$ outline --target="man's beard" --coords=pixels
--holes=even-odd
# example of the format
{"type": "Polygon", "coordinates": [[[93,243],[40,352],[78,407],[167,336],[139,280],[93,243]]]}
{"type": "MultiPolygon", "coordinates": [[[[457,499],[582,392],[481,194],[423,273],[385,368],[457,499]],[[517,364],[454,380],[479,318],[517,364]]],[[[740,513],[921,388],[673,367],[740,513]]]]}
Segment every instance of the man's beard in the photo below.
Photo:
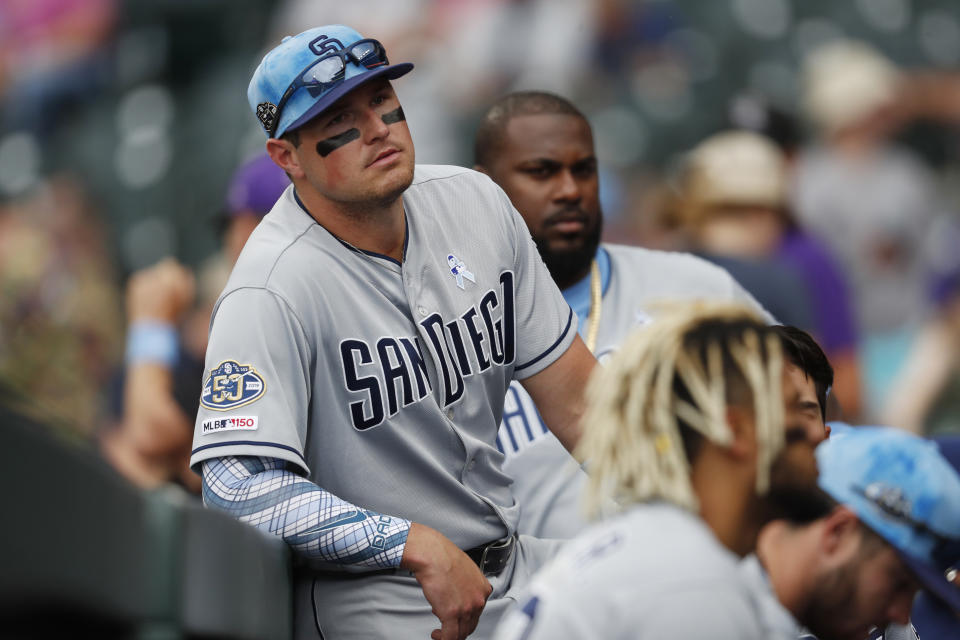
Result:
{"type": "Polygon", "coordinates": [[[544,235],[532,235],[533,239],[542,258],[552,278],[561,289],[571,286],[586,273],[599,245],[602,232],[602,213],[598,210],[593,228],[589,229],[581,244],[573,248],[554,250],[549,245],[550,241],[544,235]]]}
{"type": "Polygon", "coordinates": [[[797,620],[811,631],[821,640],[841,640],[851,637],[851,628],[840,631],[838,621],[848,622],[855,611],[856,583],[862,559],[858,557],[843,566],[836,567],[818,579],[815,593],[803,611],[797,616],[797,620]]]}
{"type": "Polygon", "coordinates": [[[761,500],[761,522],[768,522],[774,519],[785,519],[797,524],[806,524],[826,516],[832,511],[834,504],[833,500],[817,486],[816,467],[807,467],[807,452],[803,450],[805,443],[793,443],[784,448],[771,465],[770,487],[767,493],[761,500]]]}

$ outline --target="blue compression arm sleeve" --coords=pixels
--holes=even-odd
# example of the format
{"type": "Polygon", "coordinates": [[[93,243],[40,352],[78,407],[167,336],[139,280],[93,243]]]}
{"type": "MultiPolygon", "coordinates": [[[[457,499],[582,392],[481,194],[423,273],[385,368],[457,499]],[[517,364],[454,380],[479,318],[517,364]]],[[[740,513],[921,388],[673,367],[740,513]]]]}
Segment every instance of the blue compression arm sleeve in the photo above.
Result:
{"type": "Polygon", "coordinates": [[[410,526],[409,521],[364,510],[339,498],[286,468],[285,461],[266,457],[226,456],[202,462],[202,494],[205,505],[223,511],[262,530],[279,536],[298,553],[342,569],[358,571],[399,567],[410,526]]]}

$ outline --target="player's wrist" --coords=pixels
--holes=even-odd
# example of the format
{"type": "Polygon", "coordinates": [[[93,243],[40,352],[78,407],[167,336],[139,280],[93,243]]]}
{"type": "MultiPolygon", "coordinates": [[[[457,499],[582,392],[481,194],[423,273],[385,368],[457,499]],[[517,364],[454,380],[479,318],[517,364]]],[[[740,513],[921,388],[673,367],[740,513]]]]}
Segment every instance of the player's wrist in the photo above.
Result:
{"type": "Polygon", "coordinates": [[[132,323],[128,329],[125,358],[128,367],[146,363],[157,364],[171,368],[176,365],[178,357],[178,335],[174,324],[155,320],[139,320],[132,323]]]}
{"type": "Polygon", "coordinates": [[[400,562],[400,568],[407,570],[415,574],[427,568],[430,564],[430,552],[436,545],[432,542],[439,533],[424,524],[410,522],[406,540],[400,562]]]}

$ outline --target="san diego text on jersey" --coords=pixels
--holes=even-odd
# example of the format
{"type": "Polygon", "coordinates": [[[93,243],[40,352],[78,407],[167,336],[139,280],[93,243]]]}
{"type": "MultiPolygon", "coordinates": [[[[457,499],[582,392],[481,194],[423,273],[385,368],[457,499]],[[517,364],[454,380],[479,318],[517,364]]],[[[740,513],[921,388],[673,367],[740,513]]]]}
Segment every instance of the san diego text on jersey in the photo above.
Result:
{"type": "Polygon", "coordinates": [[[402,408],[421,401],[433,392],[419,338],[427,340],[437,356],[442,386],[442,406],[447,407],[458,401],[464,393],[466,377],[487,372],[492,366],[511,366],[515,358],[514,273],[505,270],[499,277],[500,288],[491,289],[474,305],[450,321],[436,312],[419,321],[419,337],[381,337],[374,345],[362,338],[346,338],[339,343],[344,383],[351,401],[349,405],[353,426],[360,431],[375,427],[394,415],[402,408]]]}

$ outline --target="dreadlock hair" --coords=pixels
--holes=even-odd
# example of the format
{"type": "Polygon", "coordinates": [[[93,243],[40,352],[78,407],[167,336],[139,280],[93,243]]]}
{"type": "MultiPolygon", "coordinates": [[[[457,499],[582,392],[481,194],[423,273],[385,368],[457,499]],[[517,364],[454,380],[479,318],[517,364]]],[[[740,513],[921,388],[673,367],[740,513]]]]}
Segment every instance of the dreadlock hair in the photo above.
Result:
{"type": "Polygon", "coordinates": [[[555,94],[542,91],[520,91],[505,95],[492,104],[482,118],[475,136],[474,149],[474,160],[476,165],[489,167],[502,146],[505,129],[510,120],[519,116],[544,114],[553,115],[572,115],[587,121],[587,117],[568,100],[555,94]]]}
{"type": "Polygon", "coordinates": [[[784,445],[781,340],[752,309],[729,304],[699,303],[670,309],[648,326],[632,334],[605,366],[598,368],[588,386],[584,430],[576,457],[587,462],[590,477],[587,494],[587,508],[596,514],[610,497],[620,505],[662,499],[695,512],[700,508],[690,480],[691,466],[704,439],[721,446],[730,445],[733,437],[725,415],[728,405],[753,406],[758,447],[757,492],[764,495],[769,487],[770,465],[784,445]]]}

